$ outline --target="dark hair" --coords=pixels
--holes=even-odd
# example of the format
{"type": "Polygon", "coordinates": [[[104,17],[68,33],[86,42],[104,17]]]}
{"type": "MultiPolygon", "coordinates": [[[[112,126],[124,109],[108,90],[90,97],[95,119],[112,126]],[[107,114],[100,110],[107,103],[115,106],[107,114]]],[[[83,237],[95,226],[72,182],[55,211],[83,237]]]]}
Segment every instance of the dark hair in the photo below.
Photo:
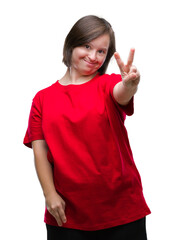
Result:
{"type": "Polygon", "coordinates": [[[108,66],[110,60],[116,50],[115,47],[115,35],[113,30],[109,22],[108,23],[105,19],[92,15],[88,15],[78,20],[71,29],[67,36],[65,40],[63,51],[63,61],[66,66],[69,67],[71,66],[71,62],[72,52],[74,48],[85,44],[88,43],[93,40],[102,35],[107,34],[108,34],[110,38],[110,42],[107,55],[105,61],[101,67],[98,71],[101,75],[105,73],[108,66]]]}

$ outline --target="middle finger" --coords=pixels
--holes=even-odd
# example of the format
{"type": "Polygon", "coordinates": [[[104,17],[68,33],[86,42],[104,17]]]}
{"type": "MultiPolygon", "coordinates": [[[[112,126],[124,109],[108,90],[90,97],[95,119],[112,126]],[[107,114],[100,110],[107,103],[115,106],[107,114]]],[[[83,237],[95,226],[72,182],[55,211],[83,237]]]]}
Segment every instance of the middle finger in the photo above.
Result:
{"type": "Polygon", "coordinates": [[[127,66],[130,68],[132,65],[134,58],[135,49],[132,48],[130,51],[127,62],[127,66]]]}

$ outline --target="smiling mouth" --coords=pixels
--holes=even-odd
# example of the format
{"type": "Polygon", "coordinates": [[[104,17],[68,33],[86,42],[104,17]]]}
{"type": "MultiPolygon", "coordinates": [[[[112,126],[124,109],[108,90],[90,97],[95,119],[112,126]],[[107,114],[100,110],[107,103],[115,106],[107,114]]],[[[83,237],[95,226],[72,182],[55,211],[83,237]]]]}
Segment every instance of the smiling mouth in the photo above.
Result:
{"type": "Polygon", "coordinates": [[[84,59],[85,62],[89,65],[93,66],[97,64],[96,62],[90,62],[84,59]]]}

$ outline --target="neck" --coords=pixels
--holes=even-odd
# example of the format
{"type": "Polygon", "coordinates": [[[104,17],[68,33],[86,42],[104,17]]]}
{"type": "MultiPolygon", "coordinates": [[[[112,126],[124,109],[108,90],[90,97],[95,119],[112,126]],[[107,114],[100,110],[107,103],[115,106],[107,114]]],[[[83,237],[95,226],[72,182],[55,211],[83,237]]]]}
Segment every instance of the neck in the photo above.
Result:
{"type": "Polygon", "coordinates": [[[97,73],[95,72],[94,74],[88,75],[82,75],[77,72],[72,70],[73,69],[67,69],[67,70],[64,76],[61,80],[61,82],[64,82],[66,84],[79,84],[84,83],[92,79],[97,73]]]}

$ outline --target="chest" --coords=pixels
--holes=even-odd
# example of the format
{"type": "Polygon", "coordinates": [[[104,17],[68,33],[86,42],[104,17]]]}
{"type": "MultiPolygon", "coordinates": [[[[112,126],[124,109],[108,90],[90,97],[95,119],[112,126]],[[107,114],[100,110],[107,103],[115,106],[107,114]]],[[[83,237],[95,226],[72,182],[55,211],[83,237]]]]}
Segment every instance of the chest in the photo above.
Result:
{"type": "Polygon", "coordinates": [[[96,88],[86,90],[82,91],[77,88],[70,91],[60,91],[51,95],[47,98],[44,99],[43,104],[42,121],[44,130],[49,130],[54,129],[58,127],[62,127],[62,128],[66,126],[67,128],[74,127],[72,128],[84,127],[85,125],[89,125],[95,127],[102,126],[108,124],[108,120],[106,108],[106,97],[104,91],[96,87],[96,88]]]}

